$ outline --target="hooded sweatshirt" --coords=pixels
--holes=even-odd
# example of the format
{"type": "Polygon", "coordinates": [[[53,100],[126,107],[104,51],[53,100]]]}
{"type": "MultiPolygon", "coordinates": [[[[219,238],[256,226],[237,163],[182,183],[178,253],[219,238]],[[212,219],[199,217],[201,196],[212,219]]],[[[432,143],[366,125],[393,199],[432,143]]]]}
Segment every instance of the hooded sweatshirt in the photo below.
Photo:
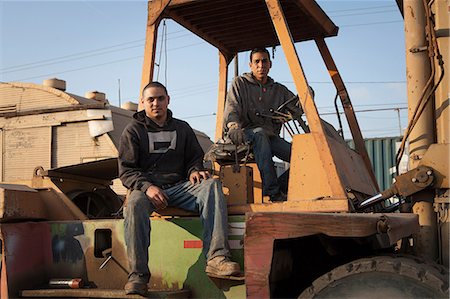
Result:
{"type": "Polygon", "coordinates": [[[155,185],[163,189],[173,185],[179,182],[187,180],[191,172],[203,169],[203,151],[192,128],[185,122],[172,117],[172,112],[168,109],[167,119],[162,127],[159,126],[148,117],[146,116],[145,111],[141,111],[134,114],[132,122],[125,128],[120,138],[119,151],[119,175],[123,185],[129,189],[140,190],[144,193],[150,186],[155,185]]]}
{"type": "MultiPolygon", "coordinates": [[[[283,85],[275,82],[270,76],[263,86],[259,81],[255,79],[251,73],[244,73],[243,75],[235,78],[227,95],[224,116],[224,128],[227,128],[227,124],[231,122],[235,122],[243,129],[261,127],[270,135],[279,135],[281,128],[281,123],[267,116],[274,115],[271,111],[275,110],[282,104],[292,98],[295,95],[283,85]]],[[[293,108],[297,110],[302,110],[298,107],[293,108]]]]}

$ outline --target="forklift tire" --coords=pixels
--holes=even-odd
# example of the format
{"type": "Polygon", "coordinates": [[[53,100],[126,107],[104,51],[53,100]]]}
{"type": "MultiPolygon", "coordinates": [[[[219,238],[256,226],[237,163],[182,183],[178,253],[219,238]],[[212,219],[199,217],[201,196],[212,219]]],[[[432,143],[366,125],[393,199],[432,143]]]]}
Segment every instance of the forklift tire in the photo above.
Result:
{"type": "Polygon", "coordinates": [[[415,257],[401,255],[403,256],[380,256],[356,260],[338,267],[323,275],[314,281],[311,286],[304,290],[298,298],[416,298],[449,298],[449,276],[448,269],[439,265],[430,262],[426,262],[419,258],[415,257]]]}

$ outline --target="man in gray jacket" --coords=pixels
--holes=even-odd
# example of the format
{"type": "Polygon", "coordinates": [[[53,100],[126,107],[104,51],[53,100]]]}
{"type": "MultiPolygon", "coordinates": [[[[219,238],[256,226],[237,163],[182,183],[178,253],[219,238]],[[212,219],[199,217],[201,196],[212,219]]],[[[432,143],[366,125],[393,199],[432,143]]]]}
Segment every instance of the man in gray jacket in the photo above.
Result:
{"type": "MultiPolygon", "coordinates": [[[[270,201],[286,201],[286,196],[280,189],[273,160],[273,155],[289,163],[291,154],[291,144],[279,136],[282,124],[269,116],[281,105],[295,96],[283,85],[274,81],[268,74],[272,64],[268,50],[264,48],[257,48],[251,51],[249,64],[251,72],[235,78],[227,95],[224,115],[224,126],[228,136],[234,144],[251,143],[255,158],[263,183],[263,194],[270,197],[270,201]]],[[[292,110],[299,115],[303,113],[300,107],[293,105],[292,110]]]]}

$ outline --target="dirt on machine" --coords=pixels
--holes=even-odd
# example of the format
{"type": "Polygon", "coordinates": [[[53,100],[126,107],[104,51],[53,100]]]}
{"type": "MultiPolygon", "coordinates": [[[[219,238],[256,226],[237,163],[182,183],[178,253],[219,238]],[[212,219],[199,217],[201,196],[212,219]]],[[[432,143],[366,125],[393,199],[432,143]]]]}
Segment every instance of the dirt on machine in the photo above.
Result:
{"type": "MultiPolygon", "coordinates": [[[[173,207],[152,215],[152,244],[149,249],[151,277],[148,298],[449,298],[449,106],[449,71],[445,72],[449,61],[448,1],[396,0],[405,25],[408,107],[408,123],[397,155],[396,170],[408,144],[409,170],[396,176],[392,186],[380,191],[346,85],[326,43],[327,38],[337,38],[339,28],[314,0],[158,0],[149,2],[141,89],[153,79],[158,28],[164,18],[173,20],[218,50],[219,75],[215,135],[212,141],[204,133],[196,131],[197,138],[210,160],[204,161],[223,185],[229,212],[229,242],[233,257],[245,271],[241,277],[208,277],[204,271],[205,260],[202,254],[202,228],[199,216],[173,207]],[[304,116],[293,116],[284,105],[275,109],[270,117],[282,122],[292,139],[292,151],[287,188],[287,201],[271,202],[262,193],[262,180],[249,149],[223,145],[223,117],[231,64],[238,54],[257,47],[281,47],[288,63],[297,96],[293,98],[304,111],[304,116]],[[339,131],[320,117],[295,45],[307,41],[314,42],[333,83],[353,139],[354,149],[350,147],[339,131]]],[[[2,151],[0,162],[0,298],[143,298],[125,295],[123,288],[129,275],[123,228],[122,206],[127,192],[118,179],[117,161],[119,137],[139,105],[129,105],[128,109],[111,106],[102,92],[94,91],[81,96],[66,92],[66,81],[54,78],[39,84],[16,82],[0,83],[0,143],[2,151]]]]}

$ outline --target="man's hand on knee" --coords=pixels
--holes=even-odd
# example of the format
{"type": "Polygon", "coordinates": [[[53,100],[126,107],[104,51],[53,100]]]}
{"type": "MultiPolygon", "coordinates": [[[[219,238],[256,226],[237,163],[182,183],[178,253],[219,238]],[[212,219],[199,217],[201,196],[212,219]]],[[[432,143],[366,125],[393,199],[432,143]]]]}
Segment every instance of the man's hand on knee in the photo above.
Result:
{"type": "Polygon", "coordinates": [[[152,185],[147,189],[145,193],[151,202],[157,210],[161,210],[167,207],[168,203],[168,198],[164,191],[158,187],[154,185],[152,185]]]}
{"type": "Polygon", "coordinates": [[[194,171],[190,174],[189,179],[192,184],[200,183],[203,179],[208,179],[210,176],[209,172],[207,171],[194,171]]]}

